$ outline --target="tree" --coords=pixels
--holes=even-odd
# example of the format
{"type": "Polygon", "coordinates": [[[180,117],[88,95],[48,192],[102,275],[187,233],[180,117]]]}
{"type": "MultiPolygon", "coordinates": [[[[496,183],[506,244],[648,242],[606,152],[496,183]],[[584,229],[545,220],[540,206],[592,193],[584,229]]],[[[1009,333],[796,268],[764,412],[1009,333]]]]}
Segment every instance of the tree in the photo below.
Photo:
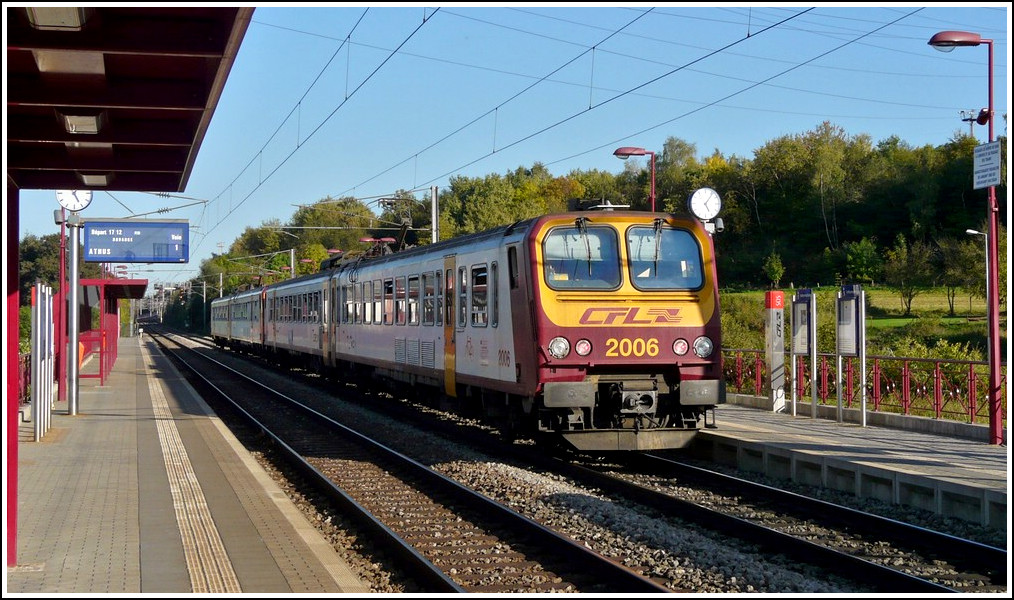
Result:
{"type": "Polygon", "coordinates": [[[582,194],[567,199],[577,199],[590,203],[599,204],[607,201],[613,204],[621,204],[620,194],[617,185],[616,177],[612,174],[604,171],[594,169],[587,171],[572,171],[567,175],[567,179],[576,183],[581,186],[582,194]]]}
{"type": "Polygon", "coordinates": [[[875,240],[865,237],[857,242],[846,242],[843,246],[846,264],[846,274],[849,279],[860,283],[865,282],[872,283],[879,277],[882,267],[882,263],[875,240]]]}
{"type": "MultiPolygon", "coordinates": [[[[56,233],[40,237],[30,234],[26,235],[19,243],[19,304],[23,306],[29,305],[31,301],[31,290],[37,281],[50,286],[55,294],[61,290],[60,273],[60,234],[56,233]]],[[[79,275],[81,279],[101,277],[101,270],[99,263],[83,262],[79,265],[79,275]]],[[[83,256],[83,250],[79,250],[79,256],[83,256]]],[[[65,276],[69,277],[69,272],[65,272],[65,276]]],[[[70,239],[68,236],[68,247],[70,239]]]]}
{"type": "Polygon", "coordinates": [[[924,242],[915,242],[910,247],[905,238],[899,233],[894,247],[887,250],[884,271],[884,275],[886,283],[896,288],[901,298],[905,316],[910,316],[913,298],[931,284],[932,274],[931,258],[932,254],[932,248],[924,242]]]}
{"type": "Polygon", "coordinates": [[[939,274],[940,282],[945,286],[948,305],[948,316],[955,316],[955,301],[957,290],[961,288],[967,289],[974,285],[974,279],[984,282],[984,273],[973,279],[967,265],[972,264],[977,254],[981,257],[984,253],[976,252],[974,240],[960,240],[952,238],[945,238],[937,241],[939,250],[937,257],[939,264],[937,269],[939,274]]]}
{"type": "Polygon", "coordinates": [[[785,270],[780,257],[778,253],[773,250],[768,256],[765,261],[763,268],[765,274],[771,282],[773,289],[779,287],[780,280],[784,274],[785,270]]]}
{"type": "MultiPolygon", "coordinates": [[[[362,201],[351,197],[334,198],[327,196],[312,204],[299,207],[287,224],[293,228],[285,230],[298,237],[286,240],[276,250],[295,244],[299,249],[318,244],[324,247],[347,250],[354,249],[359,245],[359,239],[365,235],[370,228],[378,225],[378,218],[362,201]]],[[[392,235],[389,230],[385,235],[392,235]]],[[[401,224],[399,220],[395,227],[401,224]]]]}

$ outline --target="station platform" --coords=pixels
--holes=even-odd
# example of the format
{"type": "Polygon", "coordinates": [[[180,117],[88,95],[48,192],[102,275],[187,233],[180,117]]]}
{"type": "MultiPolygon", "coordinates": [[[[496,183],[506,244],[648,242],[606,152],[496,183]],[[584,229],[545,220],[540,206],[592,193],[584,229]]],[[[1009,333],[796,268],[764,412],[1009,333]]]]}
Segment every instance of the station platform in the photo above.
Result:
{"type": "Polygon", "coordinates": [[[371,591],[210,410],[148,338],[128,337],[118,340],[118,357],[103,386],[98,379],[80,379],[76,414],[70,415],[66,401],[55,404],[48,432],[36,442],[32,423],[22,423],[18,447],[16,565],[7,567],[4,594],[39,594],[338,593],[361,594],[371,591]]]}
{"type": "Polygon", "coordinates": [[[790,409],[775,413],[763,399],[730,395],[727,403],[716,406],[716,428],[703,430],[689,449],[695,456],[774,478],[842,491],[892,504],[906,505],[1004,531],[1008,526],[1008,495],[1010,487],[1010,450],[1008,445],[992,445],[978,439],[988,440],[986,426],[964,425],[917,417],[868,418],[865,427],[852,409],[839,416],[828,406],[813,419],[810,405],[801,406],[793,416],[790,409]],[[871,420],[884,425],[870,425],[871,420]]]}

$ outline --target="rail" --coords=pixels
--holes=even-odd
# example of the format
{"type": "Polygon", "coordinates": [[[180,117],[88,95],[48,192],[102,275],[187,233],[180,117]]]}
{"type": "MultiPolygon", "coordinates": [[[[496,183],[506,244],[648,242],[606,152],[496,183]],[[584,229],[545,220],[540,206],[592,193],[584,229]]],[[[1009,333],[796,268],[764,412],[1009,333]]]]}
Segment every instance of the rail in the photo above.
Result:
{"type": "MultiPolygon", "coordinates": [[[[867,410],[956,421],[973,424],[989,422],[988,381],[989,364],[984,361],[867,356],[866,390],[867,410]]],[[[791,354],[786,353],[786,387],[794,386],[798,398],[812,398],[812,382],[816,381],[818,404],[823,405],[837,405],[838,389],[837,356],[833,354],[818,354],[815,379],[809,357],[797,356],[796,373],[791,372],[791,354]]],[[[763,350],[725,349],[723,353],[726,387],[731,392],[764,396],[768,392],[765,354],[763,350]]],[[[861,370],[859,358],[842,356],[842,403],[844,408],[854,408],[861,404],[861,370]]],[[[1001,366],[1001,416],[1005,424],[1007,416],[1006,364],[1001,366]]]]}

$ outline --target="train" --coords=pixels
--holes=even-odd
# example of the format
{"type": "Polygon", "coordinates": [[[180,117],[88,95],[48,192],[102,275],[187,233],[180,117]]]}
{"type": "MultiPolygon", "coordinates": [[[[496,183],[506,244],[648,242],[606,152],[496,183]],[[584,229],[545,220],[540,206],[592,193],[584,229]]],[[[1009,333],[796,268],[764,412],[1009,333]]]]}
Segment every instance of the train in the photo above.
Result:
{"type": "Polygon", "coordinates": [[[482,232],[404,249],[392,249],[394,238],[369,239],[370,249],[326,259],[317,273],[256,287],[211,301],[211,336],[221,348],[263,355],[276,363],[312,369],[333,378],[378,379],[483,419],[512,440],[525,438],[579,452],[637,452],[685,448],[702,428],[715,427],[714,408],[726,397],[722,371],[720,304],[713,235],[696,218],[674,214],[610,209],[569,211],[535,217],[482,232]]]}

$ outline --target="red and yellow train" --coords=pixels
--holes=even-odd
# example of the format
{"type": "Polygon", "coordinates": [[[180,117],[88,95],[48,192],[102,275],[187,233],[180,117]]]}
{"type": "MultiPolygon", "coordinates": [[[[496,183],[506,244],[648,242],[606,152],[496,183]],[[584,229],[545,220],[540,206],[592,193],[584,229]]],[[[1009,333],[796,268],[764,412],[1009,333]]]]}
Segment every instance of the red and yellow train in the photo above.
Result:
{"type": "Polygon", "coordinates": [[[212,335],[220,346],[248,349],[284,363],[307,365],[337,377],[375,377],[405,384],[479,413],[509,435],[562,442],[579,451],[642,451],[685,447],[700,428],[714,424],[714,406],[723,401],[720,306],[712,236],[698,220],[677,215],[614,210],[551,214],[487,231],[397,252],[368,253],[325,262],[318,273],[216,299],[211,308],[212,335]]]}

